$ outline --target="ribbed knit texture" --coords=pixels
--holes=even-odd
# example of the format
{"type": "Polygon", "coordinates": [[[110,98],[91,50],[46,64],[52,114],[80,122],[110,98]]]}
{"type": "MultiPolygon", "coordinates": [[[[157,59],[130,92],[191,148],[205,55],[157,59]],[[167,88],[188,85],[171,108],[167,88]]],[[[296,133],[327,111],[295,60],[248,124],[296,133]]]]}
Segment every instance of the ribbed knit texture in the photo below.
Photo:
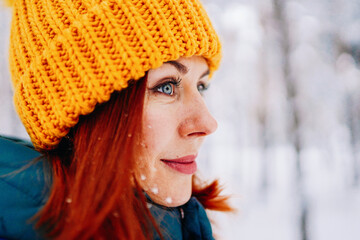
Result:
{"type": "Polygon", "coordinates": [[[59,142],[78,121],[79,116],[91,113],[97,104],[109,100],[111,93],[127,87],[129,80],[136,80],[144,76],[149,69],[159,67],[165,62],[184,56],[201,55],[207,60],[211,73],[218,67],[220,59],[220,42],[199,0],[54,0],[14,0],[10,47],[10,65],[15,93],[14,100],[17,111],[36,148],[41,149],[54,149],[59,142]]]}

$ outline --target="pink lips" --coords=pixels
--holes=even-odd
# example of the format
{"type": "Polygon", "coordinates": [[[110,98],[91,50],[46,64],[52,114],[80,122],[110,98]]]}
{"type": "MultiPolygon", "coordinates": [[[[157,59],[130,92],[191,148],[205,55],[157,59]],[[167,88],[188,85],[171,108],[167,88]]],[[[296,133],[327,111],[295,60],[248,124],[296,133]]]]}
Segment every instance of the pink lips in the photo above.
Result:
{"type": "Polygon", "coordinates": [[[195,173],[197,169],[197,165],[195,160],[197,156],[198,155],[190,155],[181,158],[173,159],[161,159],[161,161],[165,163],[168,166],[181,173],[188,174],[193,174],[195,173]]]}

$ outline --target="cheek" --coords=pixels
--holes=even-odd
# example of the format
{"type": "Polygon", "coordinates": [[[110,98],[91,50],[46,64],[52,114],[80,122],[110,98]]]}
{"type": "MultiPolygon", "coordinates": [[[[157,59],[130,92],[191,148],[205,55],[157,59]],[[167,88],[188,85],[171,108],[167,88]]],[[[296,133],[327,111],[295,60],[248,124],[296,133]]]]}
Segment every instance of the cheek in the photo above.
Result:
{"type": "Polygon", "coordinates": [[[162,205],[168,206],[170,204],[179,205],[187,201],[191,193],[191,176],[179,174],[170,169],[161,162],[161,159],[166,158],[173,158],[181,145],[179,136],[177,131],[178,121],[176,116],[176,112],[170,112],[169,109],[164,110],[152,109],[148,107],[144,113],[143,122],[143,133],[142,146],[144,147],[136,169],[136,177],[138,182],[142,188],[150,197],[154,201],[162,205]]]}
{"type": "Polygon", "coordinates": [[[159,175],[158,169],[159,171],[161,164],[160,159],[164,158],[168,155],[171,150],[172,140],[174,133],[170,133],[173,131],[167,115],[162,114],[162,112],[157,109],[147,107],[144,112],[143,123],[143,135],[140,141],[140,158],[137,165],[138,173],[143,176],[145,176],[147,180],[148,185],[154,177],[159,175]]]}
{"type": "Polygon", "coordinates": [[[170,153],[167,151],[171,151],[171,147],[173,143],[175,144],[174,140],[176,137],[176,118],[174,119],[168,114],[164,114],[163,111],[151,109],[145,112],[143,120],[143,144],[145,145],[147,154],[148,157],[153,158],[164,157],[163,154],[170,153]]]}

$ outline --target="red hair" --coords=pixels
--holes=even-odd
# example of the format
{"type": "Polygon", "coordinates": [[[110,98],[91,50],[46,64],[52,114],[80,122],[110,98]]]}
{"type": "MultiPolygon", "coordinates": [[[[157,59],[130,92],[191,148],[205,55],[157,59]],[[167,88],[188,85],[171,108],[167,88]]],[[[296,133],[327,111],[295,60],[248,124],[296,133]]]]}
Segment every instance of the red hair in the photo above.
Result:
{"type": "MultiPolygon", "coordinates": [[[[44,235],[56,239],[149,239],[152,235],[155,228],[160,233],[146,205],[144,194],[136,183],[132,169],[134,169],[133,163],[138,154],[136,150],[142,130],[142,117],[146,83],[146,76],[120,92],[114,93],[109,101],[96,107],[93,113],[80,118],[79,122],[61,142],[58,148],[46,154],[51,163],[52,169],[52,188],[48,201],[44,207],[37,215],[37,226],[44,235]]],[[[217,180],[208,185],[199,185],[198,181],[193,181],[193,193],[206,208],[218,210],[232,210],[226,203],[226,198],[219,197],[220,189],[217,180]]]]}

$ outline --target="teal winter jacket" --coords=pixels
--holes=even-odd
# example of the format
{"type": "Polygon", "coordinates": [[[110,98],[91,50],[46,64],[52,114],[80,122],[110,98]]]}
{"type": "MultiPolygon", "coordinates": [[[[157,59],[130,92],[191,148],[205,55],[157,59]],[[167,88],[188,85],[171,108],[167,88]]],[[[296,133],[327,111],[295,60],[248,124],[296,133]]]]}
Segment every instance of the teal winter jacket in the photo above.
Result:
{"type": "Polygon", "coordinates": [[[41,155],[25,142],[17,140],[0,137],[0,238],[25,240],[30,239],[38,239],[39,237],[33,229],[33,225],[30,220],[32,216],[37,213],[46,200],[46,192],[42,162],[40,161],[32,164],[32,160],[37,158],[41,155]]]}
{"type": "MultiPolygon", "coordinates": [[[[51,176],[44,176],[44,170],[49,168],[46,162],[30,143],[17,139],[11,138],[7,138],[0,136],[0,240],[5,239],[14,239],[25,240],[42,239],[40,235],[34,230],[34,221],[30,220],[41,208],[46,203],[51,181],[47,179],[51,176]]],[[[179,207],[171,208],[161,206],[153,202],[148,197],[148,206],[159,226],[164,239],[169,240],[195,239],[204,240],[213,240],[211,226],[204,209],[194,196],[184,205],[179,207]]],[[[155,239],[160,239],[159,235],[155,234],[155,239]]]]}

